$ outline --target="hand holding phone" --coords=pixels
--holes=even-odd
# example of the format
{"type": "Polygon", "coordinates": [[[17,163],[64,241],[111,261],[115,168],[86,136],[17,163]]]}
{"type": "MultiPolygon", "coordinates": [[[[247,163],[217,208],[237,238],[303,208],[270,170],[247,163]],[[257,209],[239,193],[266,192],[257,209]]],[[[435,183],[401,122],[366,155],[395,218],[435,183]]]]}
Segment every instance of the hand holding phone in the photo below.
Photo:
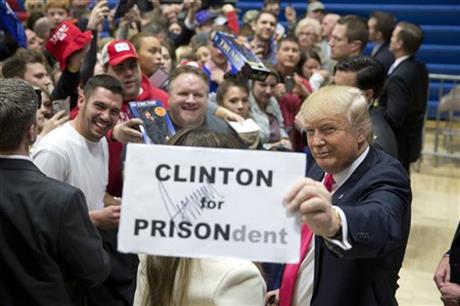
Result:
{"type": "Polygon", "coordinates": [[[120,18],[124,16],[134,5],[135,4],[135,0],[120,0],[116,10],[115,13],[115,18],[120,18]]]}
{"type": "Polygon", "coordinates": [[[98,2],[91,11],[91,13],[88,22],[87,29],[92,30],[97,30],[99,24],[101,24],[105,17],[107,17],[109,13],[109,10],[107,0],[103,0],[99,2],[98,2]]]}
{"type": "Polygon", "coordinates": [[[63,99],[53,100],[52,103],[53,114],[55,114],[62,110],[64,110],[64,114],[66,115],[69,114],[70,110],[70,97],[65,98],[67,99],[63,99]]]}
{"type": "Polygon", "coordinates": [[[289,75],[287,76],[286,76],[285,80],[285,84],[286,92],[291,93],[295,85],[294,79],[293,76],[289,75]]]}

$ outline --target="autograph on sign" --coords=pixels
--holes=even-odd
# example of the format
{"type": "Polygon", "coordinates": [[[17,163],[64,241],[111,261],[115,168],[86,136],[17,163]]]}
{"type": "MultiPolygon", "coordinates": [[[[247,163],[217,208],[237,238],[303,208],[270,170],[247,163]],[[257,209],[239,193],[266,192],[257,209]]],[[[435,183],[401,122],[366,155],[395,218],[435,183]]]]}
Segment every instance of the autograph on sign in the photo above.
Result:
{"type": "Polygon", "coordinates": [[[261,261],[282,262],[294,262],[298,260],[300,240],[300,224],[293,216],[289,216],[281,201],[289,186],[302,175],[305,168],[305,157],[301,154],[246,151],[241,150],[179,147],[133,144],[128,147],[126,163],[124,192],[119,232],[119,250],[125,252],[142,252],[156,255],[198,257],[235,257],[261,261]]]}

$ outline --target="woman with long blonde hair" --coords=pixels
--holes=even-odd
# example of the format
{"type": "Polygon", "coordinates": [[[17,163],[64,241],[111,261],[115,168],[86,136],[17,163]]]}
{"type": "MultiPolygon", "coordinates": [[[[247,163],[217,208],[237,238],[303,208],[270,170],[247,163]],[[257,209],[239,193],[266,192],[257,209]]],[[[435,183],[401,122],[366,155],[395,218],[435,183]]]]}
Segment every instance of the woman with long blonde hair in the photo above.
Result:
{"type": "MultiPolygon", "coordinates": [[[[134,305],[151,306],[187,306],[238,305],[253,306],[264,305],[264,297],[266,290],[265,281],[257,265],[248,260],[225,258],[199,259],[157,256],[141,255],[138,271],[138,277],[134,305]]],[[[173,145],[207,147],[230,148],[236,149],[241,146],[235,138],[217,133],[204,128],[187,128],[180,131],[170,139],[169,144],[173,145]]]]}

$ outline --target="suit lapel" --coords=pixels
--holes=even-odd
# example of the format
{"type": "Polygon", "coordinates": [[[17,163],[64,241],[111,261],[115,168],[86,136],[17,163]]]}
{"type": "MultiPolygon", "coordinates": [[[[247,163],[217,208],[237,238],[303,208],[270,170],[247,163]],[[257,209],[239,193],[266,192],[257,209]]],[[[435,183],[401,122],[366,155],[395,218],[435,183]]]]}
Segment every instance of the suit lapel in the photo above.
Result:
{"type": "Polygon", "coordinates": [[[376,154],[375,149],[371,146],[369,146],[369,151],[367,155],[363,161],[353,173],[345,182],[344,184],[337,189],[334,193],[332,197],[332,205],[340,205],[340,201],[346,196],[347,191],[353,190],[355,185],[357,185],[360,179],[364,176],[366,172],[368,172],[372,164],[376,154]]]}
{"type": "MultiPolygon", "coordinates": [[[[314,253],[315,251],[314,270],[314,285],[312,298],[312,302],[313,300],[317,291],[318,284],[317,280],[319,279],[320,269],[320,263],[322,256],[323,251],[322,250],[322,246],[319,238],[315,234],[314,240],[315,238],[315,248],[314,253]]],[[[314,164],[312,165],[307,173],[307,177],[309,177],[317,181],[321,181],[324,176],[325,172],[314,162],[314,164]]]]}
{"type": "MultiPolygon", "coordinates": [[[[367,155],[363,161],[353,173],[346,181],[342,186],[335,191],[332,197],[332,205],[337,205],[346,195],[347,190],[352,190],[361,178],[368,170],[374,159],[376,154],[375,149],[371,146],[369,146],[369,151],[367,155]]],[[[325,173],[315,162],[311,167],[306,176],[320,182],[323,178],[325,173]]]]}
{"type": "Polygon", "coordinates": [[[385,44],[381,44],[381,45],[374,49],[371,55],[372,58],[375,58],[377,55],[382,49],[384,45],[385,44]]]}
{"type": "MultiPolygon", "coordinates": [[[[337,189],[332,197],[332,204],[334,205],[339,204],[340,200],[346,196],[346,190],[350,190],[354,188],[352,187],[357,184],[361,177],[367,172],[374,161],[376,152],[374,148],[370,145],[369,151],[366,157],[363,161],[353,173],[341,187],[337,189]]],[[[315,236],[315,240],[314,281],[314,286],[313,290],[312,301],[314,300],[319,284],[318,280],[321,273],[320,269],[320,265],[322,260],[324,249],[323,251],[324,246],[321,241],[319,237],[315,236]]],[[[321,181],[324,175],[324,171],[315,163],[308,172],[307,176],[318,181],[321,181]]]]}
{"type": "Polygon", "coordinates": [[[392,72],[389,76],[390,77],[400,70],[404,70],[406,64],[415,60],[415,57],[412,55],[400,63],[399,64],[392,72]]]}
{"type": "Polygon", "coordinates": [[[317,181],[321,181],[325,173],[324,170],[323,170],[314,162],[307,173],[307,177],[309,177],[317,181]]]}

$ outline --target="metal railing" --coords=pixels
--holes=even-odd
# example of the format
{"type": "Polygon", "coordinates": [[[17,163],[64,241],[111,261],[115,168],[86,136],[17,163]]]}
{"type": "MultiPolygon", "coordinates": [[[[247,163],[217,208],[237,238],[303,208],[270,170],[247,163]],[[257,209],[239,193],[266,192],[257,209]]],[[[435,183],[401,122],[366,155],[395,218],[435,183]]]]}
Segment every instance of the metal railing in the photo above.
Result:
{"type": "MultiPolygon", "coordinates": [[[[460,75],[429,74],[430,87],[434,80],[439,84],[439,88],[437,97],[438,103],[436,112],[434,144],[432,151],[427,150],[425,142],[422,154],[436,157],[436,165],[438,164],[439,158],[460,159],[460,152],[457,152],[452,144],[456,137],[460,138],[460,75]],[[440,152],[440,146],[441,138],[443,138],[443,145],[447,152],[440,152]]],[[[425,126],[423,137],[425,141],[426,127],[425,126]]]]}

